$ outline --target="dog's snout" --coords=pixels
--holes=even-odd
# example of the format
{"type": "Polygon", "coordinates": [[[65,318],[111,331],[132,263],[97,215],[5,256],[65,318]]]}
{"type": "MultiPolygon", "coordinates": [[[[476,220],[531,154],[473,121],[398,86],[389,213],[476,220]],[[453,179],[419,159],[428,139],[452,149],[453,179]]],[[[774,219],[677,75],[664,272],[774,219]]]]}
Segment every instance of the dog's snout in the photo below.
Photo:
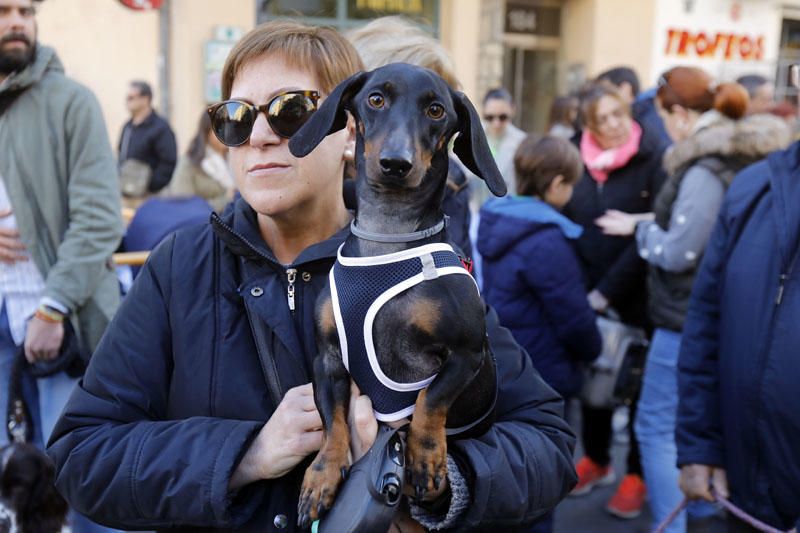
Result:
{"type": "Polygon", "coordinates": [[[383,173],[388,176],[401,178],[406,176],[411,170],[413,166],[411,154],[409,153],[392,153],[388,154],[382,154],[380,161],[380,166],[383,173]]]}

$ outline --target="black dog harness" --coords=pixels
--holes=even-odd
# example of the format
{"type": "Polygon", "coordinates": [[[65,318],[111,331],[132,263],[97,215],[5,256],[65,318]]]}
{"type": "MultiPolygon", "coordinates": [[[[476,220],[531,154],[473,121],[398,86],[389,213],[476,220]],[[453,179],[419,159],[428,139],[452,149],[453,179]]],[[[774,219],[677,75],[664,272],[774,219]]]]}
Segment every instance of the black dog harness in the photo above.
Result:
{"type": "Polygon", "coordinates": [[[391,299],[406,290],[420,283],[446,275],[470,275],[451,246],[444,243],[434,243],[386,255],[367,257],[344,257],[339,249],[338,258],[329,275],[333,308],[344,364],[362,393],[371,398],[376,419],[386,422],[399,420],[413,413],[418,392],[432,382],[436,374],[415,383],[398,383],[389,378],[380,367],[373,339],[374,320],[379,310],[391,299]]]}

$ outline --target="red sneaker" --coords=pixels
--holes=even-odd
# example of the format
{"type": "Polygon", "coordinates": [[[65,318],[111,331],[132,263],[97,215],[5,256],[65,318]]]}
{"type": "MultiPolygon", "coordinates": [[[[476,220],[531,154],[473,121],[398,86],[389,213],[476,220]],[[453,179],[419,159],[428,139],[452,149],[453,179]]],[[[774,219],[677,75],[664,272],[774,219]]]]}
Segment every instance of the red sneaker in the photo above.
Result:
{"type": "Polygon", "coordinates": [[[578,482],[574,489],[570,492],[570,496],[578,496],[586,494],[592,490],[595,486],[605,486],[614,483],[616,478],[612,467],[609,465],[602,467],[593,461],[588,456],[583,456],[576,465],[576,471],[578,475],[578,482]]]}
{"type": "Polygon", "coordinates": [[[620,518],[627,519],[632,519],[639,516],[643,507],[647,491],[646,486],[643,480],[640,476],[633,474],[629,474],[624,477],[617,490],[608,503],[606,508],[609,513],[620,518]]]}

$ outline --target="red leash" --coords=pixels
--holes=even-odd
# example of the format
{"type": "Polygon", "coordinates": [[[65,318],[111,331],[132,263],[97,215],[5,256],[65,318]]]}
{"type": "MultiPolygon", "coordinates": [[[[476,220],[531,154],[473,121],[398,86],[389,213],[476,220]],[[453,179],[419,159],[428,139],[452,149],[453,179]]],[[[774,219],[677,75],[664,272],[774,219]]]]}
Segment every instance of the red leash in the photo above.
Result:
{"type": "MultiPolygon", "coordinates": [[[[767,533],[791,533],[796,532],[796,529],[785,531],[777,529],[753,517],[721,496],[712,487],[711,491],[716,501],[729,512],[744,522],[761,531],[767,533]]],[[[670,514],[664,521],[659,524],[653,533],[663,533],[667,528],[687,506],[688,501],[685,497],[681,502],[670,514]]]]}

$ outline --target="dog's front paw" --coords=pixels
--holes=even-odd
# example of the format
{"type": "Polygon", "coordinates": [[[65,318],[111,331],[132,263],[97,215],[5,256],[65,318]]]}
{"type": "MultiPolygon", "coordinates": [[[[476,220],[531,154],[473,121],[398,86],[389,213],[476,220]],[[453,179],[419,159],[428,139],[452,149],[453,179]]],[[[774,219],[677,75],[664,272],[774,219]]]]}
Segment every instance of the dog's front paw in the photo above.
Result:
{"type": "Polygon", "coordinates": [[[335,460],[320,453],[306,471],[300,494],[298,506],[298,525],[302,528],[308,528],[314,520],[318,520],[323,512],[330,510],[339,486],[346,475],[348,468],[346,462],[335,460]]]}
{"type": "Polygon", "coordinates": [[[414,431],[413,422],[407,442],[407,477],[414,491],[416,500],[420,501],[424,496],[426,492],[439,490],[447,475],[447,464],[446,457],[447,449],[445,429],[442,427],[424,432],[414,431]]]}

